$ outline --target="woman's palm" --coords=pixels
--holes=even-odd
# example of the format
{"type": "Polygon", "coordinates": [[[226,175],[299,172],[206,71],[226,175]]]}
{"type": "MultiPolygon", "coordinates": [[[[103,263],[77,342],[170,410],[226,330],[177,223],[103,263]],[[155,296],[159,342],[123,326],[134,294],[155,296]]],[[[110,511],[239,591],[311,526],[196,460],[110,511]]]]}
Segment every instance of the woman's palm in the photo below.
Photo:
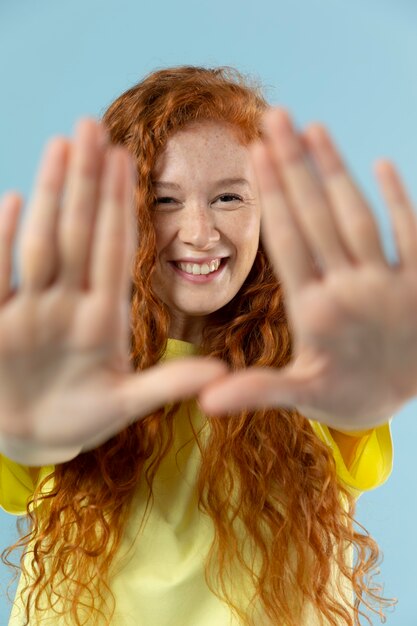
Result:
{"type": "Polygon", "coordinates": [[[30,459],[43,457],[47,463],[64,461],[101,444],[134,421],[169,402],[195,396],[204,384],[225,373],[226,365],[214,359],[192,357],[158,365],[136,374],[130,361],[130,307],[131,273],[137,242],[133,201],[136,179],[129,154],[123,146],[106,146],[95,120],[81,120],[73,147],[65,138],[56,138],[49,142],[29,206],[19,248],[19,287],[10,289],[11,259],[21,200],[20,196],[11,193],[4,197],[0,210],[0,232],[3,261],[0,283],[0,449],[17,461],[37,464],[30,459]]]}

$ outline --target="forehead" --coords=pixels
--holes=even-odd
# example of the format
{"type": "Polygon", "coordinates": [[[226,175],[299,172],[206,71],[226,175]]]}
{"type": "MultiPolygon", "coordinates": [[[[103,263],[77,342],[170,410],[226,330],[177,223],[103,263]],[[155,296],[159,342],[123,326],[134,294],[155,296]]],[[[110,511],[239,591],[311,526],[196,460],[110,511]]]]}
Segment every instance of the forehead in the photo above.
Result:
{"type": "Polygon", "coordinates": [[[239,128],[231,123],[226,121],[212,120],[197,120],[189,122],[170,136],[169,140],[185,140],[191,136],[200,136],[209,139],[223,139],[230,142],[242,145],[242,140],[239,128]]]}
{"type": "Polygon", "coordinates": [[[238,134],[238,130],[229,123],[207,120],[190,123],[170,136],[164,148],[157,158],[153,170],[154,177],[167,169],[175,171],[178,167],[182,167],[186,164],[187,169],[208,169],[222,172],[223,168],[232,166],[233,172],[223,172],[224,176],[238,176],[242,171],[247,169],[249,157],[248,147],[243,144],[238,134]]]}

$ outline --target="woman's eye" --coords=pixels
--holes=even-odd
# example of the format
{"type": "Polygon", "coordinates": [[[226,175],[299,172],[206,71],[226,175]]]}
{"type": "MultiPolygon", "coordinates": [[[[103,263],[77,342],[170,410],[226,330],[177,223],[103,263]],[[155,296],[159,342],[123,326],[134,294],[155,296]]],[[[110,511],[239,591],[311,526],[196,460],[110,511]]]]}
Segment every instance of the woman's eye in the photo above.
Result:
{"type": "MultiPolygon", "coordinates": [[[[168,203],[166,202],[162,202],[165,201],[173,200],[173,198],[167,197],[166,197],[156,198],[156,203],[168,203]]],[[[175,203],[175,200],[174,201],[175,203]]]]}
{"type": "Polygon", "coordinates": [[[238,196],[234,194],[225,194],[221,196],[220,195],[219,199],[224,198],[230,198],[235,199],[241,201],[242,199],[238,196]]]}

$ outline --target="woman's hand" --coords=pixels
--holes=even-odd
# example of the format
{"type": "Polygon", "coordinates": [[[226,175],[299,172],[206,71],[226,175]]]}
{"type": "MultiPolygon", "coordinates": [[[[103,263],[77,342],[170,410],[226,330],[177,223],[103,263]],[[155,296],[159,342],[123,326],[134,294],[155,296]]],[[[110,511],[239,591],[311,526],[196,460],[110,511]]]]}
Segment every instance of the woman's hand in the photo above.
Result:
{"type": "Polygon", "coordinates": [[[137,229],[133,198],[136,181],[132,160],[125,147],[105,145],[103,129],[93,119],[83,119],[78,123],[75,144],[62,137],[55,137],[47,145],[25,220],[19,248],[20,285],[14,291],[10,287],[13,245],[22,202],[19,194],[8,192],[0,203],[0,452],[15,461],[30,465],[38,465],[63,462],[103,443],[131,423],[167,403],[195,396],[202,386],[227,371],[227,366],[216,359],[192,357],[157,365],[144,371],[134,372],[130,359],[130,308],[131,270],[137,244],[137,229]]]}
{"type": "Polygon", "coordinates": [[[209,384],[199,396],[199,403],[207,413],[232,412],[242,408],[295,407],[304,415],[339,429],[348,431],[375,427],[383,423],[405,403],[417,394],[417,217],[398,173],[390,162],[381,160],[375,164],[375,171],[383,196],[389,209],[396,240],[399,262],[395,267],[387,262],[372,212],[342,160],[329,134],[322,125],[314,124],[301,136],[297,135],[285,110],[271,107],[264,116],[265,139],[251,145],[251,156],[257,177],[262,207],[262,237],[271,262],[283,288],[289,322],[293,336],[293,359],[289,365],[279,370],[268,368],[250,368],[209,384]]]}

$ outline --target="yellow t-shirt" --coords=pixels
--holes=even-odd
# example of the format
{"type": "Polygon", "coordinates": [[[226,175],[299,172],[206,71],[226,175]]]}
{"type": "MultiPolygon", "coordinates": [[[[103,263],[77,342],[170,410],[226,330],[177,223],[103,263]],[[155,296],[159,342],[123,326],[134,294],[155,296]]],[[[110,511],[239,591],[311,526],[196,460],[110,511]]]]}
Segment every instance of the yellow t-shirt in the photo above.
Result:
{"type": "MultiPolygon", "coordinates": [[[[175,457],[177,450],[193,437],[186,410],[191,410],[194,427],[198,430],[204,423],[204,416],[199,412],[196,401],[184,402],[175,420],[175,443],[155,476],[154,489],[155,501],[145,526],[123,562],[123,566],[113,579],[112,590],[116,599],[116,614],[111,624],[118,626],[239,626],[229,608],[210,591],[204,579],[204,561],[214,536],[214,528],[211,519],[198,510],[195,485],[200,457],[198,446],[193,438],[175,457]]],[[[311,425],[319,438],[332,448],[339,476],[357,498],[364,491],[374,489],[386,481],[392,471],[393,449],[389,422],[360,437],[349,467],[344,463],[345,453],[338,448],[327,426],[311,420],[311,425]]],[[[0,507],[13,515],[26,515],[26,501],[34,491],[33,475],[27,468],[0,455],[0,507]]],[[[125,555],[131,545],[143,516],[147,498],[147,485],[141,482],[135,501],[135,514],[128,523],[120,552],[125,555]]],[[[165,360],[198,353],[198,347],[187,342],[169,338],[165,360]]],[[[19,597],[23,581],[21,576],[8,626],[21,626],[23,611],[19,597]]],[[[49,611],[41,620],[42,626],[63,626],[67,623],[49,611]]],[[[39,482],[54,470],[52,465],[40,469],[39,482]]],[[[300,626],[312,626],[317,622],[309,615],[300,626]]],[[[40,622],[33,620],[31,626],[40,622]]]]}

